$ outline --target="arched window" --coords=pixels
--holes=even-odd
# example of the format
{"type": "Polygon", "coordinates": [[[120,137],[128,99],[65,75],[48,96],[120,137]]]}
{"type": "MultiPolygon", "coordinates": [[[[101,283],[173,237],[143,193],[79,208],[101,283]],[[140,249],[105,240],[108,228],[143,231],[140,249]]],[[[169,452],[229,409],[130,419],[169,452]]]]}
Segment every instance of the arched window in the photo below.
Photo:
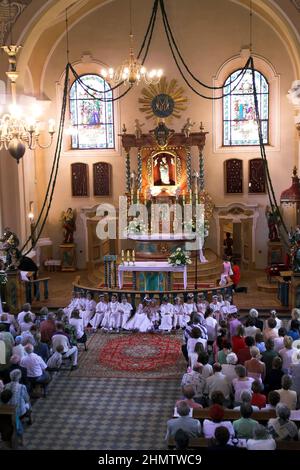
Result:
{"type": "Polygon", "coordinates": [[[101,95],[102,91],[110,90],[110,86],[101,76],[94,74],[88,74],[80,76],[80,80],[85,84],[99,91],[99,94],[91,92],[95,97],[86,92],[78,80],[74,82],[70,90],[70,117],[73,130],[71,140],[71,149],[111,149],[115,148],[114,129],[113,102],[103,102],[98,98],[112,99],[113,92],[109,91],[101,95]]]}
{"type": "MultiPolygon", "coordinates": [[[[228,94],[223,99],[223,146],[240,146],[259,145],[259,140],[257,126],[255,122],[255,109],[253,92],[252,73],[250,69],[246,71],[241,81],[239,82],[240,78],[234,81],[242,69],[238,69],[227,77],[224,84],[224,94],[228,94]],[[238,86],[235,87],[238,82],[238,86]]],[[[263,139],[264,144],[269,144],[269,86],[267,80],[257,69],[255,72],[255,79],[259,110],[259,114],[261,122],[263,139]]]]}

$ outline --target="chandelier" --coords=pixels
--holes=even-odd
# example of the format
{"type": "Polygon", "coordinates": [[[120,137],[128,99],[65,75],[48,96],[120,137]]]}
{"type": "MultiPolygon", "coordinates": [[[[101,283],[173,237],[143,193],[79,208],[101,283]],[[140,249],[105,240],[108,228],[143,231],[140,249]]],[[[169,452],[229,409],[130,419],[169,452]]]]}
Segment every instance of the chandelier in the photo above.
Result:
{"type": "Polygon", "coordinates": [[[126,82],[124,83],[131,86],[136,83],[138,84],[142,79],[147,85],[151,84],[155,85],[159,83],[161,76],[162,78],[163,73],[162,69],[154,69],[147,71],[146,67],[135,57],[133,49],[133,35],[131,31],[130,36],[130,47],[129,58],[121,65],[115,69],[111,68],[102,68],[101,73],[102,76],[115,84],[122,82],[126,82]]]}
{"type": "Polygon", "coordinates": [[[1,47],[8,56],[9,64],[9,70],[6,74],[10,81],[11,89],[11,103],[5,111],[0,117],[0,150],[4,148],[9,152],[12,157],[16,159],[18,164],[20,159],[25,155],[26,148],[33,150],[38,147],[44,149],[50,147],[53,141],[53,137],[55,132],[55,121],[50,119],[48,125],[48,131],[50,138],[48,144],[44,145],[39,142],[41,128],[38,119],[41,112],[36,105],[32,110],[24,110],[17,104],[16,81],[19,75],[16,68],[16,56],[21,46],[13,45],[1,47]]]}

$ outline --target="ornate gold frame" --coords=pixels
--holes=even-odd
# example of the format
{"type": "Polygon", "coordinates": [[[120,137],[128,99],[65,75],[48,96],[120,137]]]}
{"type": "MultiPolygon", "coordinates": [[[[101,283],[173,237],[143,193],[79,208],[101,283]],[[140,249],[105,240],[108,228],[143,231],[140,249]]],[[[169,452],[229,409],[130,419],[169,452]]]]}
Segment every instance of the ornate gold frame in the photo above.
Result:
{"type": "Polygon", "coordinates": [[[162,154],[166,154],[170,155],[174,158],[175,168],[175,179],[176,177],[175,185],[162,185],[160,186],[156,185],[157,188],[172,187],[176,186],[179,184],[181,177],[181,161],[179,156],[174,152],[168,149],[165,149],[157,151],[156,149],[153,153],[152,151],[151,155],[148,157],[147,164],[147,172],[148,180],[151,181],[151,186],[154,186],[154,162],[154,158],[158,155],[162,154]]]}

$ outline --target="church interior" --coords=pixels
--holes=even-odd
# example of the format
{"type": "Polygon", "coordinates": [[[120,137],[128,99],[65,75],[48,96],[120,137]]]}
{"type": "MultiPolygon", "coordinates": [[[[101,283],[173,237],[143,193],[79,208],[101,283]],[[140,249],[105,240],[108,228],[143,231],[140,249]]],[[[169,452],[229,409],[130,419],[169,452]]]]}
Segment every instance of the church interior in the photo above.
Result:
{"type": "Polygon", "coordinates": [[[300,181],[300,0],[55,0],[0,0],[0,448],[18,450],[151,450],[243,447],[249,450],[300,450],[300,181]]]}

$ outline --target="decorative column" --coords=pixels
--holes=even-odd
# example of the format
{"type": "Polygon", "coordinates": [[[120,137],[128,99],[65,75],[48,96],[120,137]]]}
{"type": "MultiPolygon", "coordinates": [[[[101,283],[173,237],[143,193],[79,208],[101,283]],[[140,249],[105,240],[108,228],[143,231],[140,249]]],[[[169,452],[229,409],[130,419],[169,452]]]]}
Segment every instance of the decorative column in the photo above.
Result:
{"type": "Polygon", "coordinates": [[[189,202],[192,203],[192,197],[191,199],[192,191],[192,178],[191,159],[191,150],[192,149],[188,148],[187,157],[187,187],[190,199],[189,202]]]}
{"type": "Polygon", "coordinates": [[[125,162],[126,168],[126,192],[129,193],[130,193],[130,179],[131,175],[130,162],[130,148],[128,149],[126,149],[126,158],[125,162]]]}
{"type": "Polygon", "coordinates": [[[199,186],[200,192],[204,190],[205,185],[204,174],[204,157],[203,152],[201,147],[199,150],[199,186]]]}
{"type": "Polygon", "coordinates": [[[140,151],[140,147],[138,150],[137,161],[137,172],[138,170],[137,179],[137,202],[139,202],[139,198],[141,193],[142,187],[142,159],[140,151]]]}

